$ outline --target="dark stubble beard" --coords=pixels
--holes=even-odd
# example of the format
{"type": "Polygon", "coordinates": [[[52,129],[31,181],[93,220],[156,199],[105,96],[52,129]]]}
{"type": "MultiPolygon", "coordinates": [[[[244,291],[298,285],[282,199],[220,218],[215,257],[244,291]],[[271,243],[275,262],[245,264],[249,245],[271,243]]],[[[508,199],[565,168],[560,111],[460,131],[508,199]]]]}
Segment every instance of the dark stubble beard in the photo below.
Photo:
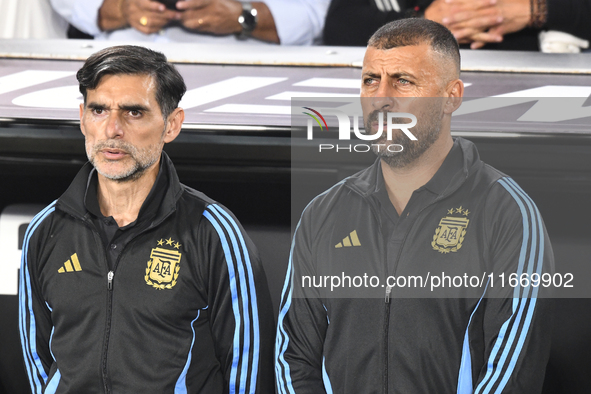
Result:
{"type": "MultiPolygon", "coordinates": [[[[394,130],[391,141],[387,140],[387,136],[385,126],[381,137],[372,144],[372,151],[392,168],[403,168],[412,164],[432,146],[438,138],[441,132],[442,120],[442,112],[439,100],[430,99],[434,102],[429,102],[425,111],[417,115],[417,125],[413,128],[409,130],[417,137],[417,141],[413,141],[401,131],[394,130]],[[397,144],[403,146],[403,150],[399,152],[392,152],[388,151],[387,146],[397,144]]],[[[387,112],[375,110],[367,118],[365,122],[365,130],[371,130],[371,124],[378,120],[379,113],[383,112],[383,119],[387,119],[387,112]]],[[[408,118],[393,118],[391,123],[396,124],[408,123],[408,118]]]]}
{"type": "Polygon", "coordinates": [[[149,168],[157,162],[161,154],[156,143],[145,148],[139,149],[132,145],[126,142],[118,140],[106,140],[98,143],[92,147],[92,151],[87,154],[89,160],[98,172],[106,178],[120,183],[124,182],[135,181],[140,178],[146,171],[149,168]],[[96,162],[96,154],[103,149],[118,149],[123,151],[130,155],[134,163],[127,171],[117,174],[112,174],[102,171],[96,162]]]}

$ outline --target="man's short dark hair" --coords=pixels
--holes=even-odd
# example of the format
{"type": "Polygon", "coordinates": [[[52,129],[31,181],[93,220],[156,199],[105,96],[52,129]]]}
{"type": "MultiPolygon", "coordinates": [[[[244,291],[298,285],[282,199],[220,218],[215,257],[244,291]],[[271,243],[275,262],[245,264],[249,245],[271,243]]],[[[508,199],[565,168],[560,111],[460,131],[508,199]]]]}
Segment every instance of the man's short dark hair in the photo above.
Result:
{"type": "Polygon", "coordinates": [[[383,26],[375,32],[369,40],[368,46],[383,50],[399,47],[426,44],[430,45],[433,51],[448,59],[452,60],[456,67],[458,77],[460,72],[460,57],[459,46],[453,34],[444,26],[436,22],[427,19],[413,18],[407,18],[394,21],[383,26]]]}
{"type": "Polygon", "coordinates": [[[173,65],[168,62],[164,54],[139,46],[126,45],[109,47],[95,53],[88,58],[76,75],[79,82],[79,89],[83,96],[86,105],[87,89],[94,90],[105,75],[151,75],[156,82],[156,98],[165,121],[177,106],[186,91],[186,86],[182,77],[173,65]]]}

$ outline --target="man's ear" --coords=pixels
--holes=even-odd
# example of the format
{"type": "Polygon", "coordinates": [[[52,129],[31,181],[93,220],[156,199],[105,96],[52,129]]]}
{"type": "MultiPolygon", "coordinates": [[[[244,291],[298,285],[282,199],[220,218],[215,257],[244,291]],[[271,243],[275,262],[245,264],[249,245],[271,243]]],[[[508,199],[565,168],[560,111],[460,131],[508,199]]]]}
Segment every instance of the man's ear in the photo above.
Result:
{"type": "Polygon", "coordinates": [[[79,109],[80,127],[81,131],[84,136],[86,136],[86,135],[83,122],[84,108],[84,103],[82,103],[79,105],[79,109]]]}
{"type": "Polygon", "coordinates": [[[462,103],[462,100],[464,92],[464,85],[461,79],[457,79],[452,81],[448,84],[446,88],[447,96],[446,102],[444,108],[444,114],[451,114],[459,108],[462,103]]]}
{"type": "Polygon", "coordinates": [[[177,107],[168,117],[165,131],[163,140],[165,144],[171,142],[179,135],[184,121],[185,115],[183,108],[177,107]]]}

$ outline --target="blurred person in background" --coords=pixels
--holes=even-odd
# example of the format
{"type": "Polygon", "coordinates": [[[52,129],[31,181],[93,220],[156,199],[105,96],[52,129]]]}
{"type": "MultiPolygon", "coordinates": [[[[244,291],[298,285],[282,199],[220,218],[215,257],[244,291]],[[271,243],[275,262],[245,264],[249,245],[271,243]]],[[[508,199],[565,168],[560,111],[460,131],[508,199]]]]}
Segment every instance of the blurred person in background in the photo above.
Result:
{"type": "Polygon", "coordinates": [[[68,25],[67,21],[52,9],[49,0],[0,0],[0,38],[9,39],[37,39],[66,38],[66,33],[68,25]]]}
{"type": "MultiPolygon", "coordinates": [[[[475,1],[459,0],[434,1],[432,10],[424,15],[449,27],[460,43],[469,43],[472,49],[482,48],[495,49],[538,50],[538,38],[542,50],[546,52],[545,41],[587,48],[589,44],[582,41],[591,40],[591,26],[588,21],[591,16],[591,0],[479,0],[475,1]],[[553,31],[551,34],[539,34],[543,31],[553,31]],[[560,35],[553,32],[568,33],[560,35]],[[568,39],[567,34],[573,37],[568,39]]],[[[571,52],[574,50],[561,50],[559,45],[555,47],[557,52],[571,52]]]]}
{"type": "MultiPolygon", "coordinates": [[[[408,17],[423,17],[443,24],[450,29],[460,44],[473,49],[481,48],[511,50],[537,50],[545,48],[544,41],[558,36],[569,50],[562,51],[576,51],[576,47],[586,48],[585,40],[591,40],[591,28],[588,21],[591,16],[591,0],[407,0],[332,0],[327,15],[324,32],[324,44],[332,45],[365,46],[372,33],[387,22],[408,17]],[[539,34],[547,30],[560,32],[564,34],[542,35],[541,45],[539,34]]],[[[560,51],[561,46],[555,46],[556,51],[560,51]]]]}
{"type": "Polygon", "coordinates": [[[182,1],[124,0],[51,0],[54,9],[77,29],[97,39],[124,41],[182,42],[215,43],[248,43],[252,44],[277,43],[284,45],[311,45],[320,41],[329,0],[268,0],[264,2],[251,2],[231,0],[186,0],[182,1]]]}

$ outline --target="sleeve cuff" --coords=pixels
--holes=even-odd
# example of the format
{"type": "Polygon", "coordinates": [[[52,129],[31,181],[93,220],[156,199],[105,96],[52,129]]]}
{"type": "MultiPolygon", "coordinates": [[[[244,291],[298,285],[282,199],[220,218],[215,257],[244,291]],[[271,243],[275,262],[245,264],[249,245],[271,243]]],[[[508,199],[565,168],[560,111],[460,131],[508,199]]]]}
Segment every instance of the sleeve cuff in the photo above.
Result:
{"type": "Polygon", "coordinates": [[[546,0],[547,16],[545,27],[546,29],[557,30],[562,30],[566,27],[568,31],[568,24],[577,19],[577,13],[576,8],[573,8],[571,0],[546,0]]]}
{"type": "Polygon", "coordinates": [[[266,0],[265,2],[274,18],[275,24],[281,45],[311,45],[318,42],[321,38],[327,11],[330,1],[328,0],[266,0]]]}
{"type": "Polygon", "coordinates": [[[69,21],[73,26],[86,33],[94,36],[100,34],[101,30],[98,26],[98,13],[102,4],[102,0],[76,0],[73,5],[71,17],[69,21]]]}

